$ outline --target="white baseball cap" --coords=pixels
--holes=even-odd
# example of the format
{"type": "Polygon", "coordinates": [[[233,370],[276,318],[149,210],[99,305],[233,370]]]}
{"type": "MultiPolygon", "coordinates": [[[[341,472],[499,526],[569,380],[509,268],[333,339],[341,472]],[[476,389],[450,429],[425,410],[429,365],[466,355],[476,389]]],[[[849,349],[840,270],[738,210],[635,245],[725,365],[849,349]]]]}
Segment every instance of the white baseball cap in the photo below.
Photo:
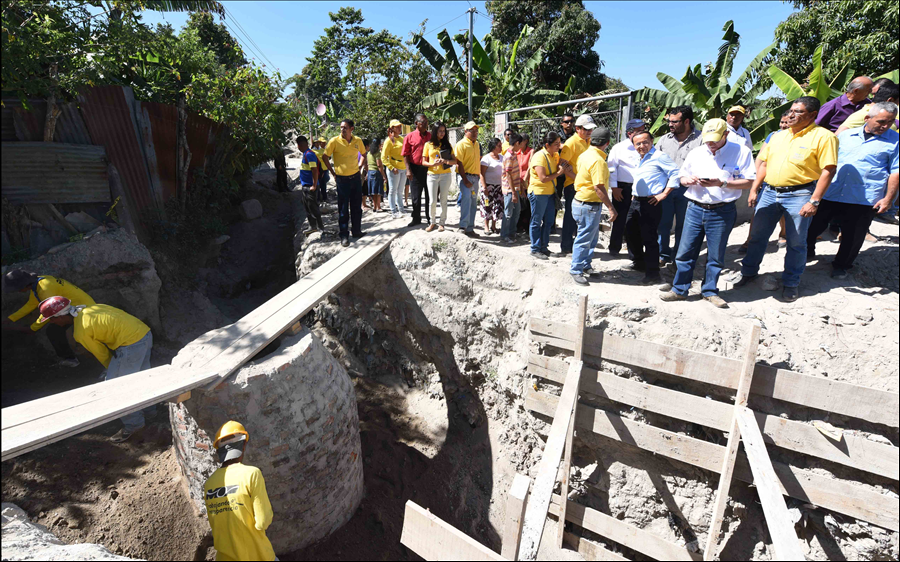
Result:
{"type": "Polygon", "coordinates": [[[597,126],[590,115],[585,114],[578,117],[575,123],[575,127],[582,127],[585,129],[590,130],[596,128],[597,126]]]}

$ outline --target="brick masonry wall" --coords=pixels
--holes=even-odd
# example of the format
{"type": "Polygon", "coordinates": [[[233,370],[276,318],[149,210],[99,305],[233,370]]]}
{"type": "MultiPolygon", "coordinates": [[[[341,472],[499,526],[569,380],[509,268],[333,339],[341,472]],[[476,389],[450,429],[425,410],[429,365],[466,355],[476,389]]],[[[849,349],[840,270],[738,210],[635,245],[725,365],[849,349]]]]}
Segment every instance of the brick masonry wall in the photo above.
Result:
{"type": "MultiPolygon", "coordinates": [[[[243,423],[250,435],[244,463],[261,469],[274,512],[274,520],[267,533],[277,553],[299,549],[326,537],[346,523],[357,509],[364,493],[359,426],[355,393],[350,379],[342,367],[314,335],[305,330],[296,336],[285,338],[277,351],[253,364],[246,365],[215,391],[193,391],[191,399],[181,404],[169,404],[175,452],[193,500],[203,510],[203,484],[219,465],[211,442],[218,428],[230,418],[243,423]]],[[[188,366],[192,344],[182,350],[173,363],[188,366]]]]}

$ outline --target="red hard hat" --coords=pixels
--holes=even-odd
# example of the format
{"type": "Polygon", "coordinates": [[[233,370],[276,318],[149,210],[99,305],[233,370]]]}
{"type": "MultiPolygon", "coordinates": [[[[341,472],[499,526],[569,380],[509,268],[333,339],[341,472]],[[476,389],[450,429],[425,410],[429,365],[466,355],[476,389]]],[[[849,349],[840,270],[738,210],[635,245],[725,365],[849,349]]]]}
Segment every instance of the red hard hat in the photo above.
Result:
{"type": "Polygon", "coordinates": [[[46,321],[50,318],[58,315],[63,312],[67,311],[72,304],[68,298],[60,296],[56,296],[45,299],[40,303],[39,308],[41,314],[38,320],[39,324],[46,321]]]}

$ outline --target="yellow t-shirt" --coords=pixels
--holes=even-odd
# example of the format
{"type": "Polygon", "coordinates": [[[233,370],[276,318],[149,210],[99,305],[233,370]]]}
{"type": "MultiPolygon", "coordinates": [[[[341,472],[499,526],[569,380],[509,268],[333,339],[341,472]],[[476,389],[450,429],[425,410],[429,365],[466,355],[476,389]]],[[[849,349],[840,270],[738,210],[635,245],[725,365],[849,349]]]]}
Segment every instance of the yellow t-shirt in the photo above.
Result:
{"type": "MultiPolygon", "coordinates": [[[[318,160],[321,161],[321,159],[325,152],[325,148],[310,148],[314,153],[317,157],[318,160]]],[[[324,170],[324,165],[323,168],[324,170]]]]}
{"type": "Polygon", "coordinates": [[[406,162],[402,155],[403,138],[398,135],[392,143],[389,136],[384,140],[381,153],[382,162],[387,168],[397,170],[406,170],[406,162]]]}
{"type": "Polygon", "coordinates": [[[334,137],[327,143],[324,154],[332,160],[332,165],[337,175],[344,176],[351,176],[359,172],[359,154],[366,154],[366,150],[361,139],[353,135],[349,142],[345,140],[342,136],[339,135],[334,137]]]}
{"type": "Polygon", "coordinates": [[[217,552],[217,560],[257,560],[270,561],[275,559],[275,553],[265,532],[272,521],[273,513],[267,494],[263,475],[258,468],[244,465],[240,462],[217,469],[204,484],[206,509],[217,552]]]}
{"type": "MultiPolygon", "coordinates": [[[[841,125],[841,127],[846,127],[850,129],[860,127],[865,124],[865,118],[869,111],[872,104],[867,104],[866,106],[850,115],[841,125]]],[[[896,123],[891,128],[896,131],[898,130],[896,123]]]]}
{"type": "MultiPolygon", "coordinates": [[[[426,160],[432,161],[439,157],[440,157],[440,151],[429,141],[425,143],[423,150],[423,161],[426,160]]],[[[439,175],[448,173],[452,171],[452,168],[444,168],[444,164],[438,164],[433,166],[428,167],[428,174],[439,175]]]]}
{"type": "Polygon", "coordinates": [[[579,158],[578,172],[574,181],[575,195],[576,200],[595,203],[601,201],[594,188],[597,185],[601,184],[608,189],[609,183],[609,170],[606,160],[607,154],[599,148],[591,146],[579,158]]]}
{"type": "Polygon", "coordinates": [[[505,155],[508,152],[510,145],[508,141],[504,140],[501,145],[502,149],[500,153],[505,155]]]}
{"type": "Polygon", "coordinates": [[[149,327],[137,318],[121,310],[108,305],[100,304],[96,304],[85,307],[74,319],[74,328],[73,335],[74,339],[94,355],[107,368],[112,357],[111,351],[123,346],[132,345],[141,339],[150,331],[149,327]]]}
{"type": "Polygon", "coordinates": [[[761,150],[758,159],[767,162],[765,182],[776,187],[789,187],[817,181],[826,166],[837,166],[838,139],[832,132],[813,123],[796,135],[789,129],[777,132],[761,150]]]}
{"type": "MultiPolygon", "coordinates": [[[[50,276],[40,276],[36,289],[37,297],[34,291],[30,291],[28,300],[24,306],[8,317],[13,322],[17,321],[36,309],[43,300],[55,296],[60,296],[70,299],[72,306],[92,305],[96,302],[84,291],[67,281],[50,276]]],[[[35,322],[29,327],[36,332],[48,324],[35,322]]]]}
{"type": "Polygon", "coordinates": [[[457,169],[459,173],[476,174],[480,174],[480,161],[481,157],[480,150],[480,146],[478,142],[469,140],[467,136],[458,142],[454,148],[454,155],[458,161],[457,169]]]}
{"type": "MultiPolygon", "coordinates": [[[[562,147],[559,154],[559,158],[568,162],[575,170],[577,175],[577,163],[579,156],[587,150],[589,146],[589,141],[583,140],[577,133],[569,137],[562,147]]],[[[565,176],[565,186],[573,185],[576,179],[565,176]]]]}
{"type": "Polygon", "coordinates": [[[555,180],[550,180],[546,182],[541,182],[538,177],[535,169],[536,165],[544,167],[548,175],[556,173],[558,168],[559,154],[550,156],[546,149],[541,149],[533,155],[529,163],[530,175],[530,180],[528,192],[538,195],[551,195],[555,193],[556,188],[556,184],[555,180]]]}

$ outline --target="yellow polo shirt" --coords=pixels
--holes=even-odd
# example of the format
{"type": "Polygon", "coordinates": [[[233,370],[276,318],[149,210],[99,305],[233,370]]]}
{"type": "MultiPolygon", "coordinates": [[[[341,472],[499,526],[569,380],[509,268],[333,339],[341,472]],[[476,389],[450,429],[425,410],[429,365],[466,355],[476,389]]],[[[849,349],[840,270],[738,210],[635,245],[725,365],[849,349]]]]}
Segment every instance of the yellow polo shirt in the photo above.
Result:
{"type": "Polygon", "coordinates": [[[387,168],[395,170],[406,170],[406,162],[402,155],[403,138],[398,135],[392,142],[389,136],[384,140],[381,153],[381,158],[383,163],[387,168]]]}
{"type": "Polygon", "coordinates": [[[472,141],[466,136],[458,142],[454,148],[454,155],[459,162],[458,169],[460,173],[464,170],[468,174],[476,174],[480,173],[480,161],[481,157],[480,150],[480,144],[476,141],[472,141]],[[462,170],[459,170],[461,164],[462,170]]]}
{"type": "Polygon", "coordinates": [[[574,181],[575,199],[584,202],[596,203],[602,201],[593,187],[601,184],[608,189],[609,183],[609,171],[606,159],[608,154],[596,147],[590,146],[584,153],[580,155],[577,175],[574,181]]]}
{"type": "Polygon", "coordinates": [[[78,316],[74,318],[74,328],[73,335],[74,339],[94,355],[107,368],[112,357],[112,352],[120,347],[131,345],[139,341],[150,331],[149,327],[137,318],[119,309],[104,304],[94,304],[82,309],[78,316]]]}
{"type": "MultiPolygon", "coordinates": [[[[425,160],[432,161],[441,156],[439,149],[434,146],[432,142],[429,141],[425,143],[423,150],[423,161],[425,160]]],[[[428,167],[428,174],[439,175],[451,172],[452,168],[444,168],[444,164],[439,164],[428,167]]]]}
{"type": "Polygon", "coordinates": [[[324,154],[332,159],[332,165],[337,175],[344,176],[351,176],[359,172],[359,154],[366,154],[366,150],[361,139],[353,135],[349,142],[345,140],[342,136],[338,135],[329,140],[326,146],[324,154]]]}
{"type": "Polygon", "coordinates": [[[501,154],[506,154],[510,146],[509,142],[505,140],[504,140],[501,145],[502,149],[501,154]]]}
{"type": "Polygon", "coordinates": [[[814,123],[796,134],[789,129],[778,131],[760,151],[759,159],[767,162],[765,182],[776,187],[789,187],[817,181],[826,166],[837,166],[838,139],[832,132],[814,123]]]}
{"type": "MultiPolygon", "coordinates": [[[[96,302],[85,292],[76,286],[64,280],[49,276],[40,276],[37,284],[36,291],[29,291],[29,297],[25,305],[8,317],[11,321],[16,322],[39,307],[40,302],[54,296],[61,296],[69,299],[73,306],[86,305],[92,305],[96,302]]],[[[32,330],[36,332],[48,324],[35,321],[30,326],[32,330]]]]}
{"type": "Polygon", "coordinates": [[[555,193],[555,180],[550,180],[546,182],[541,182],[538,177],[535,169],[536,165],[544,167],[548,175],[556,173],[559,161],[559,153],[551,156],[546,149],[542,149],[534,153],[529,163],[530,175],[530,180],[528,192],[537,195],[551,195],[555,193]]]}
{"type": "MultiPolygon", "coordinates": [[[[568,162],[577,173],[577,163],[580,155],[587,151],[589,146],[589,141],[584,140],[576,133],[567,139],[561,148],[559,155],[560,160],[564,160],[568,162]]],[[[565,176],[565,186],[573,185],[576,179],[565,176]]]]}

